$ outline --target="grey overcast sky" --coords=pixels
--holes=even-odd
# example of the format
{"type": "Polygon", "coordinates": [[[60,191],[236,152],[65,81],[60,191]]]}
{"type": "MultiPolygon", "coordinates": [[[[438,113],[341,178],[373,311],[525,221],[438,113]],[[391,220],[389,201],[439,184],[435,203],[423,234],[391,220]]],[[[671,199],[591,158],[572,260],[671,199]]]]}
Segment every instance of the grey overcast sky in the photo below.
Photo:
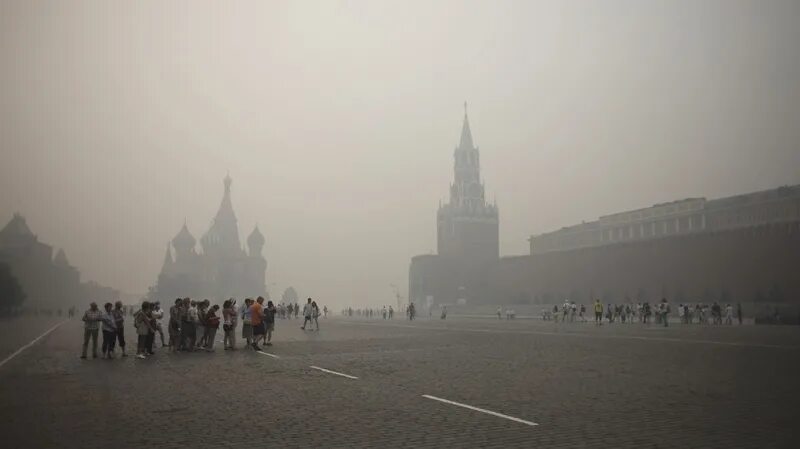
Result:
{"type": "Polygon", "coordinates": [[[502,255],[526,254],[528,236],[613,212],[691,196],[719,197],[800,182],[800,1],[673,0],[655,1],[210,1],[53,1],[3,0],[0,11],[0,226],[19,210],[40,239],[64,250],[84,276],[132,293],[144,293],[160,271],[166,244],[186,219],[196,238],[206,231],[221,199],[226,171],[233,177],[233,202],[244,239],[257,222],[266,236],[267,279],[277,291],[290,285],[329,304],[388,304],[393,282],[406,290],[410,256],[435,251],[435,215],[438,201],[446,197],[466,99],[489,198],[498,198],[502,255]]]}

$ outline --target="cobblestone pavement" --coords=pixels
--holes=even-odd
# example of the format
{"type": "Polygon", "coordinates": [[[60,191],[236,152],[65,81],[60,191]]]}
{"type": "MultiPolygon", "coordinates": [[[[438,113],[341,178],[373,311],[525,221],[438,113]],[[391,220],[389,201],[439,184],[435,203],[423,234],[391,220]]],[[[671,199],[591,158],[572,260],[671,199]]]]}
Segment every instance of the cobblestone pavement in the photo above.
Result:
{"type": "MultiPolygon", "coordinates": [[[[79,360],[81,333],[79,320],[69,321],[1,367],[0,429],[5,447],[107,448],[302,447],[692,447],[794,447],[793,426],[800,411],[800,329],[792,327],[721,327],[567,324],[533,321],[466,320],[450,321],[323,320],[321,332],[301,332],[298,320],[278,321],[275,345],[267,350],[274,357],[245,350],[186,354],[160,352],[150,359],[79,360]],[[427,395],[539,424],[535,426],[422,396],[427,395]]],[[[135,341],[130,327],[127,340],[135,341]]]]}

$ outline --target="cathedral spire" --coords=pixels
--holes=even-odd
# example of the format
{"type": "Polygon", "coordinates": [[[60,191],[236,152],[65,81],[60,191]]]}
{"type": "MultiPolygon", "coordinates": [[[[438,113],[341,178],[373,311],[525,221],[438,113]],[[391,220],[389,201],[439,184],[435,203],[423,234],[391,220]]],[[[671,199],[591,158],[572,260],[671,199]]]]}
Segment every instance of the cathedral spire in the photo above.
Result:
{"type": "Polygon", "coordinates": [[[464,107],[464,117],[461,135],[459,146],[460,149],[473,149],[474,147],[470,128],[467,111],[467,103],[465,100],[464,107]]]}

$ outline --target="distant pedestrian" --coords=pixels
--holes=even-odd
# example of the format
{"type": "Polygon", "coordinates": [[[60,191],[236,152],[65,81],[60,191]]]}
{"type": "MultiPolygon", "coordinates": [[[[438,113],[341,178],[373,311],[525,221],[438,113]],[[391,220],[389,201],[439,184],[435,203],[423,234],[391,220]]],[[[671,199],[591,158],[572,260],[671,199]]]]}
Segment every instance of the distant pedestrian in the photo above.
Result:
{"type": "Polygon", "coordinates": [[[731,305],[732,304],[727,304],[725,308],[725,324],[728,325],[732,325],[733,323],[733,309],[731,305]]]}
{"type": "Polygon", "coordinates": [[[253,332],[253,337],[252,348],[257,351],[262,350],[258,345],[259,341],[264,338],[265,333],[264,318],[264,310],[263,306],[264,298],[259,296],[256,300],[250,307],[250,315],[253,332]]]}
{"type": "Polygon", "coordinates": [[[92,302],[89,309],[84,314],[82,320],[84,323],[84,338],[81,358],[86,360],[89,340],[92,339],[92,348],[93,358],[97,358],[97,346],[98,332],[102,316],[102,312],[98,308],[96,303],[92,302]]]}
{"type": "Polygon", "coordinates": [[[660,310],[663,322],[665,327],[668,327],[670,308],[669,303],[668,303],[666,298],[662,298],[661,304],[660,306],[660,310]]]}
{"type": "Polygon", "coordinates": [[[112,316],[114,320],[115,326],[115,333],[116,341],[121,349],[121,353],[122,357],[127,357],[125,349],[126,344],[124,334],[124,329],[125,311],[121,301],[117,301],[114,305],[114,309],[112,311],[112,316]]]}
{"type": "Polygon", "coordinates": [[[272,301],[270,299],[263,311],[263,323],[265,331],[265,346],[272,346],[271,339],[273,333],[275,328],[275,323],[276,309],[272,301]]]}
{"type": "Polygon", "coordinates": [[[232,298],[223,303],[223,329],[224,333],[223,344],[225,350],[236,350],[235,340],[236,322],[238,316],[234,306],[235,302],[232,298]]]}
{"type": "Polygon", "coordinates": [[[209,352],[213,352],[216,335],[220,323],[220,319],[217,313],[219,309],[219,305],[216,304],[210,307],[206,315],[205,324],[206,329],[205,350],[209,352]]]}
{"type": "MultiPolygon", "coordinates": [[[[314,300],[311,304],[312,308],[312,318],[315,325],[315,330],[318,331],[320,330],[319,325],[318,319],[320,315],[319,307],[318,306],[314,300]]],[[[372,314],[372,310],[370,310],[371,316],[372,314]]]]}
{"type": "Polygon", "coordinates": [[[308,298],[306,303],[308,304],[304,305],[303,311],[304,319],[303,326],[302,324],[301,329],[305,330],[307,324],[311,322],[313,310],[312,305],[312,298],[308,298]]]}
{"type": "Polygon", "coordinates": [[[104,305],[104,312],[101,317],[102,323],[102,330],[103,334],[102,349],[103,357],[109,359],[113,359],[114,345],[116,338],[116,330],[115,321],[112,312],[112,304],[109,302],[104,305]]]}
{"type": "Polygon", "coordinates": [[[446,319],[447,315],[447,309],[446,305],[442,305],[441,319],[444,320],[446,319]]]}
{"type": "Polygon", "coordinates": [[[737,308],[736,312],[739,325],[742,325],[743,320],[742,311],[742,307],[740,302],[737,302],[737,308]]]}
{"type": "Polygon", "coordinates": [[[253,331],[250,306],[251,307],[254,301],[250,298],[246,298],[242,311],[241,316],[243,324],[242,337],[245,341],[247,347],[252,347],[253,331]]]}
{"type": "Polygon", "coordinates": [[[151,313],[153,319],[155,323],[155,330],[158,334],[160,336],[162,347],[166,346],[162,324],[162,320],[164,313],[160,306],[160,301],[154,301],[151,313]]]}
{"type": "Polygon", "coordinates": [[[180,310],[182,302],[182,298],[177,298],[175,301],[173,306],[169,309],[170,315],[168,325],[169,345],[170,351],[175,351],[179,348],[180,334],[180,310]]]}
{"type": "Polygon", "coordinates": [[[144,301],[141,306],[141,308],[134,316],[134,325],[137,330],[137,359],[145,359],[150,352],[148,349],[148,336],[155,331],[154,330],[149,314],[150,308],[150,304],[148,301],[144,301]]]}
{"type": "Polygon", "coordinates": [[[602,323],[603,306],[599,299],[597,299],[594,304],[595,322],[596,325],[601,325],[602,323]]]}

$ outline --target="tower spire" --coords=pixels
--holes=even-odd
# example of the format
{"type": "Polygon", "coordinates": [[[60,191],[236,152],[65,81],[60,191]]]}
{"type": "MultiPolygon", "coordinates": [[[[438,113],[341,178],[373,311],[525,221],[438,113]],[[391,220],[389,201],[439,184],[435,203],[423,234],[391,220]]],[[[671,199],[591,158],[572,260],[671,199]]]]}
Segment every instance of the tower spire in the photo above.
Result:
{"type": "Polygon", "coordinates": [[[464,117],[461,134],[459,146],[460,149],[473,149],[474,147],[470,128],[467,111],[467,103],[465,100],[464,105],[464,117]]]}

